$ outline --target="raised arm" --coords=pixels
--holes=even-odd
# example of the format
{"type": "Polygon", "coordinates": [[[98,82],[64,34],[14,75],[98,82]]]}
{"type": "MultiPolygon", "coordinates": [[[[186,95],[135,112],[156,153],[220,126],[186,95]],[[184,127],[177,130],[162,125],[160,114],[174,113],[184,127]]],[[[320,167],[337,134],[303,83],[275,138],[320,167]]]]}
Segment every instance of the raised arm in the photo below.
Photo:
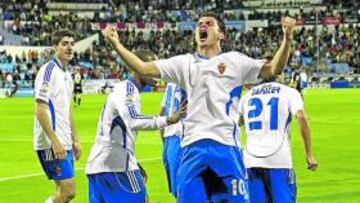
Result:
{"type": "Polygon", "coordinates": [[[291,42],[293,35],[293,27],[295,26],[296,20],[292,18],[288,17],[286,17],[282,19],[282,29],[284,33],[283,39],[281,44],[274,57],[273,58],[270,63],[266,63],[262,68],[259,77],[262,78],[268,78],[269,76],[282,74],[281,73],[282,71],[286,65],[288,61],[289,56],[291,49],[291,42]]]}
{"type": "Polygon", "coordinates": [[[104,36],[112,45],[115,50],[118,54],[131,70],[132,71],[136,72],[143,76],[146,76],[159,78],[160,76],[160,72],[156,66],[155,63],[151,62],[145,62],[143,61],[133,53],[123,46],[119,41],[119,39],[118,34],[116,28],[112,27],[107,27],[107,28],[102,31],[102,32],[104,36]]]}
{"type": "Polygon", "coordinates": [[[309,169],[313,171],[317,170],[318,164],[313,155],[311,143],[311,139],[310,130],[306,116],[305,112],[302,110],[298,110],[296,113],[296,118],[297,118],[301,134],[304,144],[306,156],[307,163],[308,165],[308,169],[309,169]]]}

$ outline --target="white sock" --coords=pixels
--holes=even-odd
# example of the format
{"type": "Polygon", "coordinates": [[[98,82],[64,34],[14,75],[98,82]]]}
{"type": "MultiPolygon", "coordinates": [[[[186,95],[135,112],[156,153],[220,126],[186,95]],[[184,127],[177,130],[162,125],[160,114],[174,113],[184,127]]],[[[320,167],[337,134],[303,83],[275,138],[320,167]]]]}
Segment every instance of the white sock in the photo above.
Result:
{"type": "Polygon", "coordinates": [[[54,203],[53,199],[51,198],[53,197],[48,197],[50,198],[46,199],[44,203],[54,203]]]}

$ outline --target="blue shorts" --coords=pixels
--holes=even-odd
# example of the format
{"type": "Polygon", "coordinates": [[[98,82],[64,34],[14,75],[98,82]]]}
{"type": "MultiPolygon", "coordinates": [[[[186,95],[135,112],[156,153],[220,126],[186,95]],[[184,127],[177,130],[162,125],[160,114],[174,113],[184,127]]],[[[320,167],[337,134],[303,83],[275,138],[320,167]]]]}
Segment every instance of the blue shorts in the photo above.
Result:
{"type": "Polygon", "coordinates": [[[253,168],[248,169],[249,179],[249,185],[250,203],[263,203],[267,202],[280,203],[296,203],[296,181],[295,174],[293,169],[275,169],[253,168]]]}
{"type": "Polygon", "coordinates": [[[74,165],[73,154],[72,150],[68,150],[66,159],[62,160],[56,159],[54,159],[53,149],[47,149],[45,150],[38,150],[37,153],[39,159],[42,167],[44,171],[48,178],[49,179],[60,180],[69,179],[74,177],[74,165]]]}
{"type": "Polygon", "coordinates": [[[201,140],[183,148],[183,153],[182,155],[178,178],[178,203],[197,203],[216,202],[239,203],[248,202],[248,190],[246,172],[242,159],[242,153],[239,147],[232,146],[228,146],[212,140],[206,139],[208,140],[201,140]]]}
{"type": "Polygon", "coordinates": [[[181,143],[180,137],[176,135],[172,135],[174,136],[165,137],[164,139],[163,154],[163,158],[164,166],[166,171],[168,182],[169,187],[169,191],[175,196],[176,196],[177,190],[177,175],[180,164],[181,152],[180,141],[181,143]]]}
{"type": "Polygon", "coordinates": [[[139,169],[134,171],[120,172],[113,172],[103,173],[88,175],[89,185],[89,203],[94,203],[144,203],[146,196],[146,189],[139,169]]]}

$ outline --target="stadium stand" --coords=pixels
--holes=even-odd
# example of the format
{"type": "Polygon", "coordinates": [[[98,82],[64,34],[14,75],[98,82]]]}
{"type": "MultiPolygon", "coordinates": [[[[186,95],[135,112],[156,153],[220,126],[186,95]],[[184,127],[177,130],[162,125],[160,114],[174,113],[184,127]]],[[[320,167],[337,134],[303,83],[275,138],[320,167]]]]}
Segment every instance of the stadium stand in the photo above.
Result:
{"type": "MultiPolygon", "coordinates": [[[[235,1],[203,0],[199,1],[169,0],[132,1],[116,0],[57,0],[53,1],[43,0],[36,0],[31,2],[23,0],[2,0],[0,4],[0,43],[5,45],[0,50],[1,87],[5,87],[6,77],[10,74],[23,87],[30,87],[40,65],[49,58],[51,54],[50,50],[43,51],[31,50],[23,52],[21,56],[10,53],[6,46],[10,45],[35,46],[49,46],[51,41],[51,32],[56,29],[66,27],[76,31],[78,40],[97,34],[100,30],[108,25],[114,25],[118,27],[121,38],[125,46],[134,49],[150,49],[159,54],[160,58],[188,52],[193,50],[194,41],[192,33],[198,13],[205,10],[217,10],[226,21],[227,29],[226,38],[223,42],[224,51],[233,50],[238,50],[252,57],[261,58],[272,55],[281,40],[281,30],[273,28],[280,24],[281,17],[287,15],[296,17],[297,25],[289,67],[286,72],[289,76],[294,68],[303,67],[312,82],[319,81],[318,78],[334,79],[351,74],[360,74],[360,20],[359,3],[355,0],[348,1],[334,0],[303,0],[299,1],[281,0],[273,1],[265,0],[235,1]]],[[[73,67],[81,67],[81,72],[86,80],[93,79],[107,79],[126,78],[128,74],[121,60],[100,37],[98,41],[93,43],[88,50],[76,53],[72,63],[73,67]]]]}

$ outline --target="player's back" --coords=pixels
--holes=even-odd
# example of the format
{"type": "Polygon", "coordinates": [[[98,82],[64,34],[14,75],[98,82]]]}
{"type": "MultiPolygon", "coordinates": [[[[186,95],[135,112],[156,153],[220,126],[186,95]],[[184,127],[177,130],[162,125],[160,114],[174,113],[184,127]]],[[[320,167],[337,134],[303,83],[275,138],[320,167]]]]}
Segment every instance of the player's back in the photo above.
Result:
{"type": "Polygon", "coordinates": [[[298,106],[302,106],[302,102],[298,92],[294,89],[278,83],[264,83],[253,88],[240,100],[240,113],[244,116],[246,133],[247,135],[246,152],[253,157],[269,157],[277,153],[280,153],[286,157],[285,165],[290,164],[291,160],[290,154],[289,131],[289,125],[291,121],[292,114],[294,114],[292,109],[298,109],[298,106]]]}

